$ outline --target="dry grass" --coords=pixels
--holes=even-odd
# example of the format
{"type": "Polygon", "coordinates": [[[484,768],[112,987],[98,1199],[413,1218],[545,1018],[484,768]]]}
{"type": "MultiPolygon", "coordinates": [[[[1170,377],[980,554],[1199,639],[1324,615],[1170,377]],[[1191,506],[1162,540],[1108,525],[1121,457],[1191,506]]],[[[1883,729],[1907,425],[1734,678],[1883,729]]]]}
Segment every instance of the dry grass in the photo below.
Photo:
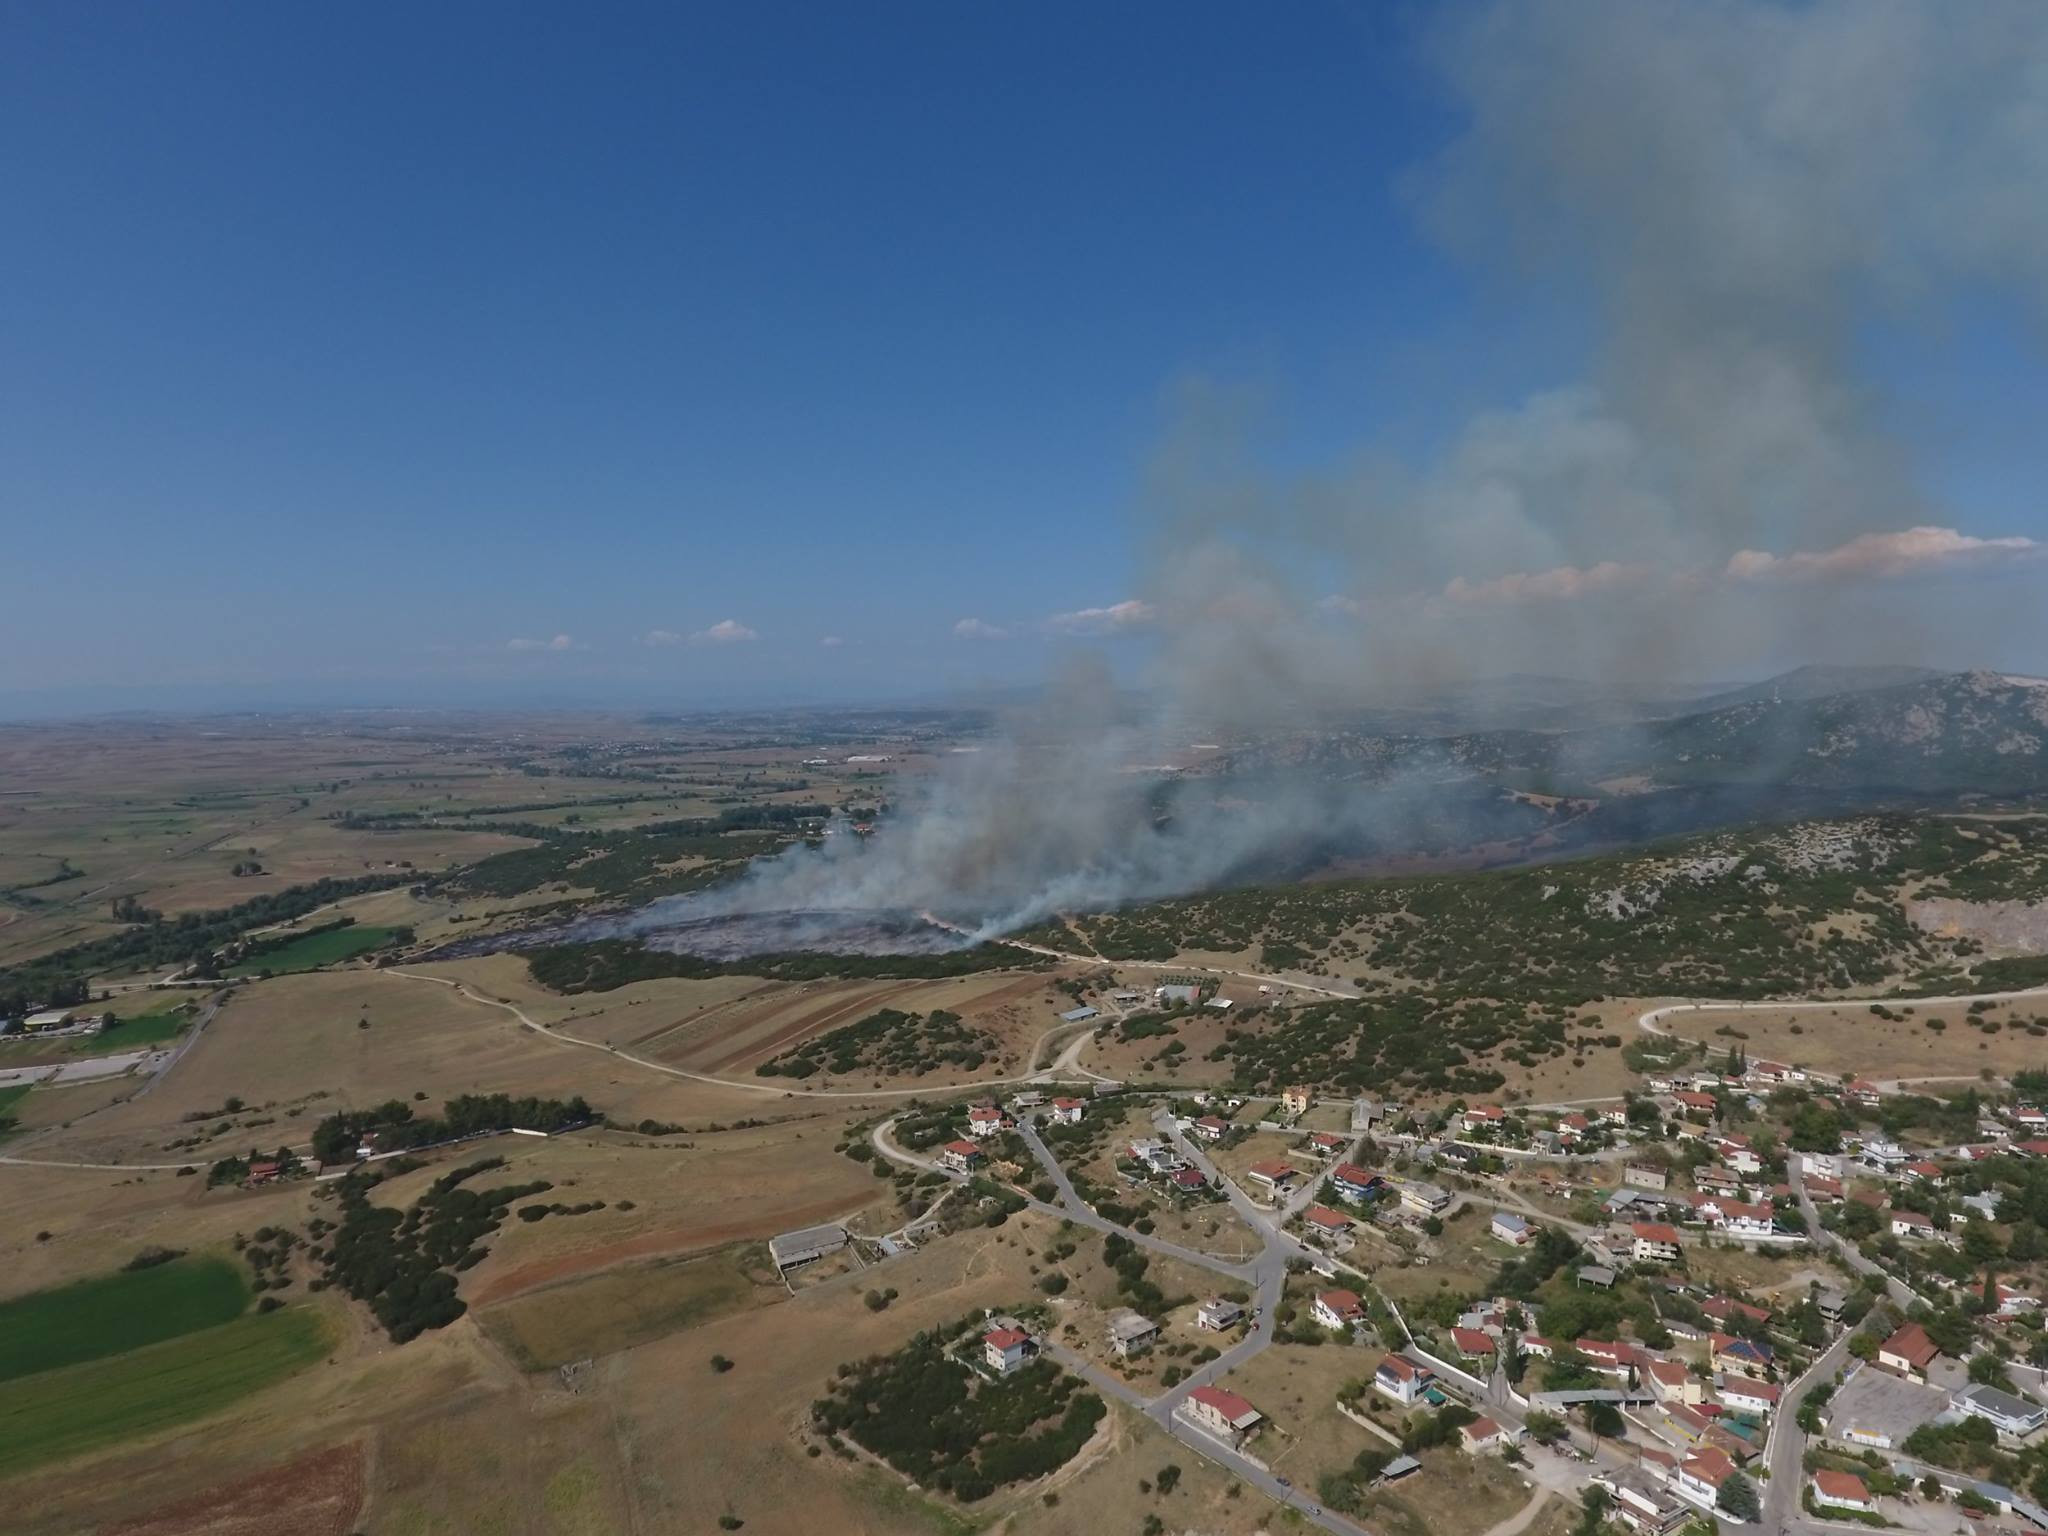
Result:
{"type": "Polygon", "coordinates": [[[2048,1004],[2038,999],[2020,1005],[1996,1004],[1982,1017],[2001,1023],[1997,1034],[1985,1034],[1970,1024],[1964,1005],[1886,1004],[1893,1013],[1911,1015],[1889,1020],[1870,1013],[1870,1004],[1847,1003],[1825,1009],[1789,1011],[1767,1007],[1665,1019],[1665,1028],[1706,1044],[1710,1051],[1724,1052],[1730,1044],[1740,1044],[1750,1057],[1766,1057],[1826,1073],[1874,1078],[1967,1078],[1988,1070],[1998,1076],[2039,1065],[2048,1055],[2048,1042],[2011,1024],[2048,1016],[2048,1004]],[[1939,1031],[1927,1027],[1936,1018],[1947,1026],[1939,1031]]]}

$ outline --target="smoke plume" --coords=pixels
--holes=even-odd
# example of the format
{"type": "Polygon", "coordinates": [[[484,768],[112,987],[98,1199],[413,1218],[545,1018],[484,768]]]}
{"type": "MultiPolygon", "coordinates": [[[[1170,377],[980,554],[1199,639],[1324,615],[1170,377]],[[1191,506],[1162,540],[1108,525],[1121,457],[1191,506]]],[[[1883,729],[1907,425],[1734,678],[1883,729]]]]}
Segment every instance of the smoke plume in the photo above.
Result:
{"type": "Polygon", "coordinates": [[[1406,188],[1425,227],[1500,292],[1586,320],[1587,373],[1469,420],[1434,462],[1408,463],[1363,437],[1353,460],[1310,476],[1267,468],[1258,410],[1214,383],[1185,382],[1143,495],[1150,573],[1126,604],[1064,616],[1063,631],[1101,634],[1141,615],[1155,636],[1152,716],[1133,720],[1100,670],[1075,674],[937,782],[869,849],[847,839],[767,865],[731,898],[742,904],[936,908],[1006,925],[1058,910],[1196,888],[1334,820],[1413,813],[1412,795],[1361,808],[1306,789],[1236,808],[1136,771],[1201,737],[1284,731],[1345,710],[1504,670],[1570,673],[1626,690],[1853,643],[1926,641],[1970,604],[1899,605],[1881,583],[2039,551],[1927,500],[1868,341],[1873,328],[1940,326],[1955,305],[1991,293],[2048,318],[2048,6],[2021,0],[1946,6],[1927,0],[1563,0],[1458,8],[1422,48],[1462,111],[1462,131],[1406,188]]]}

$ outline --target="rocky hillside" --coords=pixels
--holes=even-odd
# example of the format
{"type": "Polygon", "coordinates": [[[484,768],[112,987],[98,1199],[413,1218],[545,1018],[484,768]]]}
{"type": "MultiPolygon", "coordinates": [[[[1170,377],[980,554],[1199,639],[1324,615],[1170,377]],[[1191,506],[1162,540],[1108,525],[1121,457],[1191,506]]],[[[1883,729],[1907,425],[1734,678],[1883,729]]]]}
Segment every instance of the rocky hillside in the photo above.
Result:
{"type": "Polygon", "coordinates": [[[2048,789],[2048,682],[1977,672],[1924,679],[1896,687],[1811,698],[1759,699],[1618,733],[1598,732],[1576,739],[1564,758],[1584,772],[1638,774],[1661,784],[1770,783],[1805,788],[1940,795],[1961,793],[2024,794],[2048,789]]]}

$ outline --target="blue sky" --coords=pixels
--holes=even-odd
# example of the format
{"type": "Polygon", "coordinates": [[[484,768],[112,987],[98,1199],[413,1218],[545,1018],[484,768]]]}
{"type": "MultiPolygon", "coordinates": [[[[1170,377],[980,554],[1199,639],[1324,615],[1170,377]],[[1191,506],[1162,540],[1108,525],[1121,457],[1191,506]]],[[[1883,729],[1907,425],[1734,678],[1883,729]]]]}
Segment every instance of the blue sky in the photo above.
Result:
{"type": "MultiPolygon", "coordinates": [[[[0,247],[0,510],[11,577],[0,613],[0,701],[688,702],[897,694],[1034,675],[1062,645],[1044,617],[1126,601],[1146,584],[1149,475],[1191,376],[1259,402],[1261,460],[1276,473],[1348,463],[1366,447],[1415,464],[1443,451],[1471,415],[1580,378],[1590,351],[1586,294],[1564,281],[1533,290],[1426,232],[1414,186],[1463,122],[1409,6],[1305,4],[248,7],[0,6],[0,175],[11,231],[0,247]],[[1013,639],[977,642],[954,631],[969,616],[1013,639]]],[[[2033,427],[2048,404],[2035,353],[1997,304],[1872,341],[1922,472],[1970,533],[2047,537],[2033,427]]]]}

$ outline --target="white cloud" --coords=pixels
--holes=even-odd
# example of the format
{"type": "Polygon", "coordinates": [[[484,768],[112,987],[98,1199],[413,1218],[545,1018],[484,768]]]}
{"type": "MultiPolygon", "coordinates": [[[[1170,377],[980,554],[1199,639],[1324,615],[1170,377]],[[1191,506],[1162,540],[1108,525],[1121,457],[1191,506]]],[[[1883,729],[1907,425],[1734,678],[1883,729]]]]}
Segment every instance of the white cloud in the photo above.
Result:
{"type": "Polygon", "coordinates": [[[750,642],[759,638],[758,632],[734,619],[727,618],[689,636],[691,644],[727,645],[750,642]]]}
{"type": "Polygon", "coordinates": [[[2048,547],[2023,535],[1988,539],[1966,535],[1953,528],[1920,526],[1897,532],[1866,534],[1828,550],[1777,555],[1755,550],[1738,551],[1724,569],[1728,579],[1745,582],[1784,580],[1790,581],[1892,579],[1949,568],[1997,564],[2040,556],[2048,547]]]}
{"type": "Polygon", "coordinates": [[[643,636],[641,642],[644,646],[657,648],[678,646],[684,642],[686,637],[681,633],[667,629],[657,628],[649,631],[643,636]]]}
{"type": "Polygon", "coordinates": [[[1640,585],[1650,574],[1641,566],[1606,561],[1587,567],[1562,566],[1535,572],[1513,572],[1483,581],[1469,582],[1463,576],[1453,578],[1446,586],[1442,595],[1455,602],[1518,602],[1535,600],[1568,601],[1630,585],[1640,585]]]}
{"type": "Polygon", "coordinates": [[[1150,625],[1156,616],[1152,606],[1135,598],[1104,607],[1097,607],[1053,614],[1046,621],[1046,627],[1056,633],[1070,635],[1104,635],[1125,632],[1150,625]]]}
{"type": "Polygon", "coordinates": [[[507,649],[516,652],[563,652],[587,648],[567,634],[558,633],[549,639],[514,638],[507,642],[507,649]]]}
{"type": "Polygon", "coordinates": [[[841,636],[834,635],[822,636],[819,643],[822,648],[840,648],[846,643],[841,636]]]}
{"type": "Polygon", "coordinates": [[[1006,629],[977,618],[962,618],[953,627],[953,633],[956,637],[973,640],[1007,640],[1011,633],[1006,629]]]}

